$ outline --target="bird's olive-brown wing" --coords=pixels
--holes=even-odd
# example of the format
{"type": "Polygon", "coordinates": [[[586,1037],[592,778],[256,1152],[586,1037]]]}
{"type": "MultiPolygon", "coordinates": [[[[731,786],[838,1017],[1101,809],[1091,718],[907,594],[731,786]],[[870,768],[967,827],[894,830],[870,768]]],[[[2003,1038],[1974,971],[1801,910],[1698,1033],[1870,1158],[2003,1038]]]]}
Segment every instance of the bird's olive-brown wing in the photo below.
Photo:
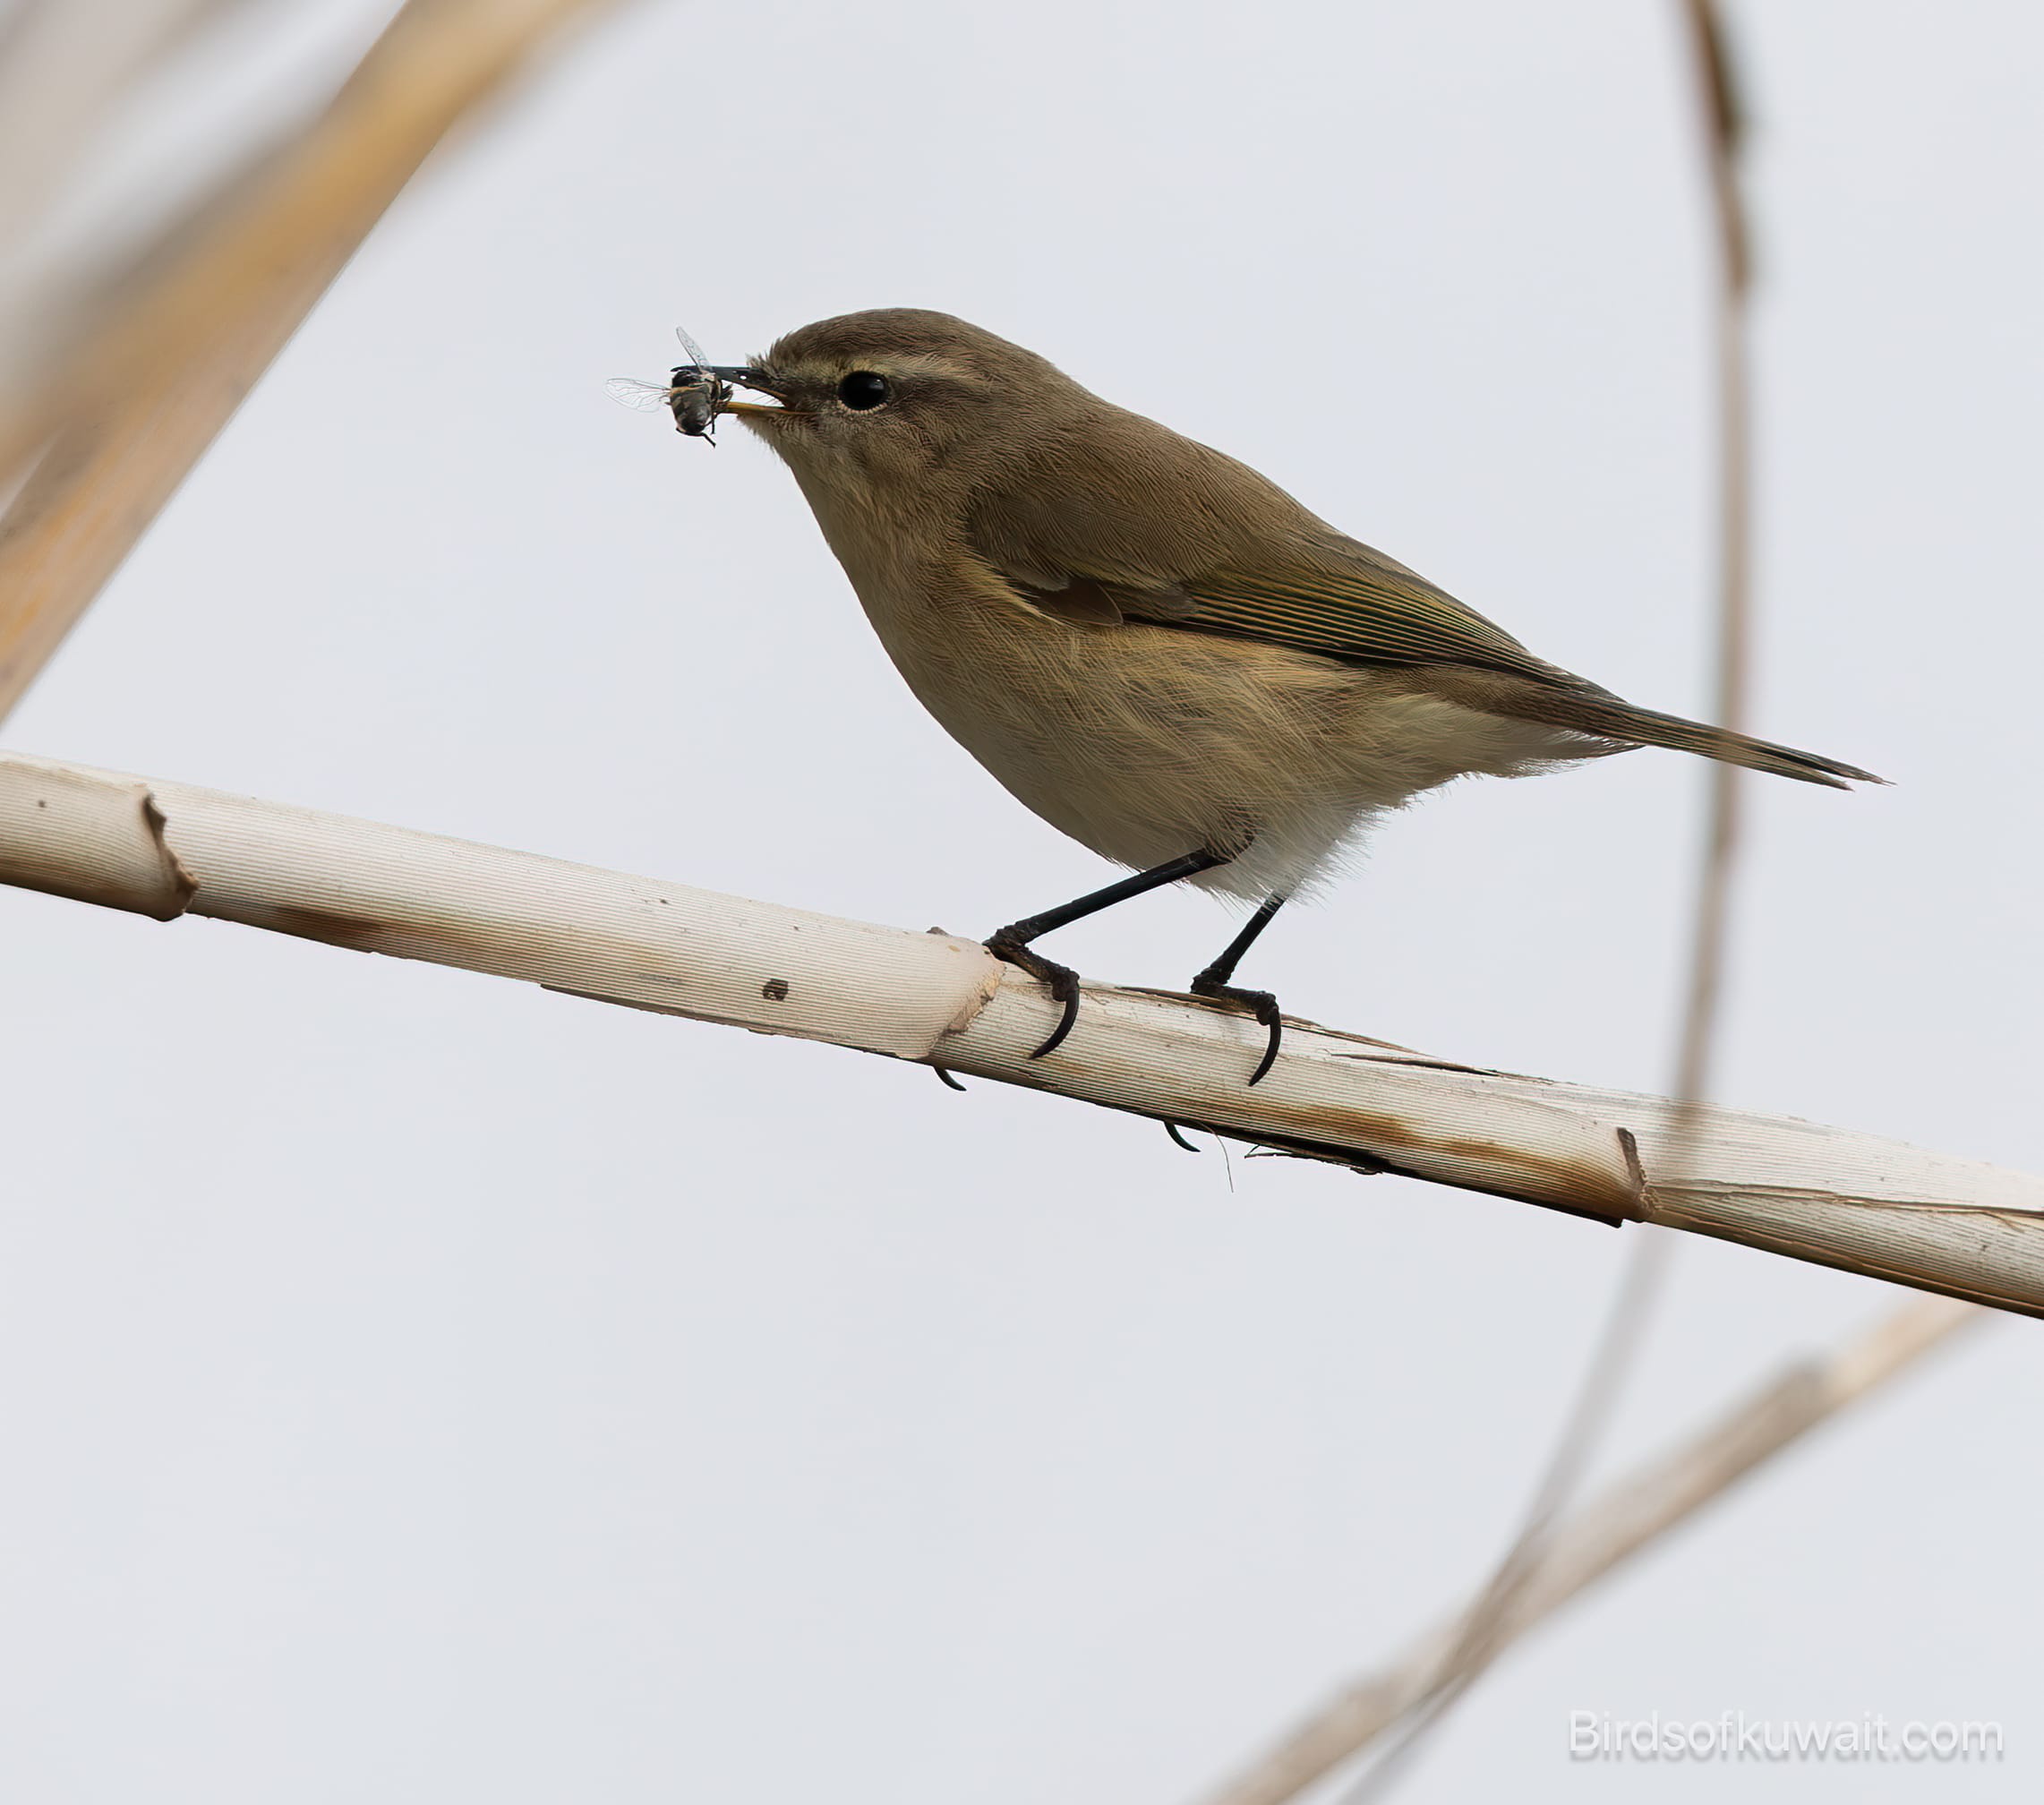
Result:
{"type": "Polygon", "coordinates": [[[1078,442],[1061,445],[1055,467],[1039,468],[979,500],[967,526],[973,547],[1040,611],[1100,627],[1133,620],[1261,642],[1357,664],[1462,664],[1563,685],[1580,680],[1535,656],[1503,629],[1395,560],[1338,533],[1251,468],[1136,416],[1123,415],[1078,442]]]}
{"type": "MultiPolygon", "coordinates": [[[[1252,570],[1225,568],[1188,578],[1181,586],[1193,605],[1168,622],[1189,629],[1257,640],[1349,663],[1370,664],[1444,664],[1475,666],[1544,680],[1570,680],[1565,673],[1535,656],[1503,629],[1445,592],[1354,541],[1310,551],[1252,570]]],[[[1124,607],[1125,619],[1152,619],[1140,601],[1124,607]]]]}

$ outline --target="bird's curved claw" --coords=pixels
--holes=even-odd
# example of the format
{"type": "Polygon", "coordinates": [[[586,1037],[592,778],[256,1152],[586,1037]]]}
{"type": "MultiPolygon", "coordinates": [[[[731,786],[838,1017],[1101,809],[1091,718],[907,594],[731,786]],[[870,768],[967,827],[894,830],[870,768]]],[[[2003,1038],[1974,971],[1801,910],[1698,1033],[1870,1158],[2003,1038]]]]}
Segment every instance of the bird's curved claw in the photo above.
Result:
{"type": "Polygon", "coordinates": [[[1052,968],[1053,976],[1044,979],[1054,999],[1063,1003],[1063,1012],[1059,1022],[1050,1034],[1029,1056],[1032,1060],[1042,1059],[1056,1049],[1069,1035],[1076,1022],[1079,1010],[1080,994],[1077,974],[1067,968],[1057,966],[1052,968]]]}
{"type": "Polygon", "coordinates": [[[1050,1035],[1028,1056],[1033,1061],[1046,1057],[1064,1042],[1076,1023],[1080,1001],[1080,980],[1075,971],[1042,957],[1016,937],[1013,927],[1001,929],[983,943],[994,956],[1027,972],[1047,987],[1053,999],[1064,1005],[1061,1018],[1050,1035]]]}
{"type": "Polygon", "coordinates": [[[1202,1151],[1184,1138],[1178,1123],[1166,1118],[1162,1123],[1167,1135],[1175,1144],[1189,1153],[1198,1154],[1202,1151]]]}
{"type": "Polygon", "coordinates": [[[1268,1028],[1269,1036],[1265,1051],[1248,1081],[1248,1085],[1253,1088],[1267,1075],[1274,1065],[1280,1050],[1283,1034],[1283,1021],[1273,999],[1268,1017],[1259,1012],[1258,1019],[1268,1028]]]}
{"type": "Polygon", "coordinates": [[[1252,1088],[1266,1077],[1274,1065],[1281,1047],[1283,1033],[1283,1017],[1273,993],[1247,989],[1208,979],[1202,975],[1193,980],[1189,989],[1195,996],[1243,1005],[1268,1031],[1267,1047],[1247,1082],[1252,1088]]]}

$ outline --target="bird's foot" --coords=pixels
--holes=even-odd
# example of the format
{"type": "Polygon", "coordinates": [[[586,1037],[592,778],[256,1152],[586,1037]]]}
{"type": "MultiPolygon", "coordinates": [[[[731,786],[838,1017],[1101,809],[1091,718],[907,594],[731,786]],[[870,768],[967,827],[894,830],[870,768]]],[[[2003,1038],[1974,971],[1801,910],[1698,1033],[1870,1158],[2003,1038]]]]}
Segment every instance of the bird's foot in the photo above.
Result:
{"type": "Polygon", "coordinates": [[[1268,1074],[1279,1055],[1283,1032],[1283,1018],[1273,994],[1236,987],[1221,981],[1204,971],[1193,979],[1189,989],[1194,996],[1241,1005],[1268,1029],[1268,1041],[1261,1057],[1247,1082],[1253,1087],[1268,1074]]]}
{"type": "Polygon", "coordinates": [[[1045,1057],[1065,1041],[1077,1020],[1081,984],[1075,971],[1040,956],[1018,937],[1013,925],[999,930],[983,944],[996,958],[1016,966],[1046,985],[1053,998],[1064,1006],[1060,1021],[1049,1036],[1029,1056],[1032,1060],[1045,1057]]]}

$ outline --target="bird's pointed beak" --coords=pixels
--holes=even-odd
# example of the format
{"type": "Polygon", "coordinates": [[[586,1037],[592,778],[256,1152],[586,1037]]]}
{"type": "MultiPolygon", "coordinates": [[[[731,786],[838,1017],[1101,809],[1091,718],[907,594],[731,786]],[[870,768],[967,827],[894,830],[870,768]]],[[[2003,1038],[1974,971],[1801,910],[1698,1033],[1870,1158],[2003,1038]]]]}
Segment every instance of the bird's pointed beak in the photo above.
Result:
{"type": "Polygon", "coordinates": [[[785,393],[769,372],[754,367],[716,367],[713,372],[728,385],[744,388],[771,398],[774,406],[748,401],[728,400],[722,411],[752,417],[770,417],[804,413],[808,411],[789,405],[785,393]]]}

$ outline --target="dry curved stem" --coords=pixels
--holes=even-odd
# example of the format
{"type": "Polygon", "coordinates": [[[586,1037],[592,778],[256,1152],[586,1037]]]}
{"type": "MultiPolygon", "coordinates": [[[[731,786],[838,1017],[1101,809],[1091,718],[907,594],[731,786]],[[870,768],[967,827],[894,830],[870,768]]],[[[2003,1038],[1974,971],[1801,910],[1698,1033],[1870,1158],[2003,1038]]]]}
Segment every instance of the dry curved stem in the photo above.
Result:
{"type": "Polygon", "coordinates": [[[1527,1577],[1490,1621],[1482,1647],[1466,1655],[1467,1614],[1460,1612],[1416,1639],[1395,1660],[1343,1690],[1207,1801],[1205,1805],[1281,1805],[1295,1800],[1437,1696],[1438,1674],[1458,1655],[1479,1674],[1511,1646],[1613,1570],[1692,1519],[1703,1509],[1834,1416],[1913,1365],[1963,1330],[1987,1320],[1980,1311],[1954,1302],[1926,1299],[1907,1305],[1826,1356],[1796,1364],[1759,1386],[1694,1435],[1622,1480],[1550,1531],[1538,1544],[1527,1577]]]}
{"type": "MultiPolygon", "coordinates": [[[[1715,719],[1730,731],[1743,731],[1748,712],[1751,637],[1752,421],[1747,331],[1751,269],[1749,229],[1739,177],[1743,118],[1723,26],[1713,0],[1678,0],[1687,28],[1717,231],[1714,306],[1717,420],[1718,555],[1715,719]]],[[[1633,1246],[1583,1380],[1520,1530],[1467,1612],[1460,1636],[1447,1647],[1433,1681],[1419,1692],[1401,1735],[1347,1794],[1346,1805],[1383,1796],[1419,1745],[1482,1674],[1515,1596],[1535,1580],[1548,1530],[1576,1488],[1638,1356],[1672,1256],[1666,1237],[1649,1234],[1633,1246]]],[[[1678,1104],[1676,1160],[1697,1125],[1697,1110],[1707,1093],[1723,994],[1732,888],[1740,837],[1744,774],[1727,763],[1708,766],[1709,791],[1694,911],[1688,978],[1672,1089],[1678,1104]]]]}
{"type": "MultiPolygon", "coordinates": [[[[1714,0],[1680,0],[1689,31],[1717,233],[1717,277],[1714,300],[1717,401],[1718,577],[1715,719],[1730,731],[1744,731],[1749,707],[1752,628],[1752,413],[1749,323],[1751,276],[1750,233],[1739,176],[1744,124],[1722,22],[1714,0]]],[[[1723,982],[1731,890],[1740,836],[1744,774],[1729,764],[1713,762],[1698,902],[1693,928],[1689,979],[1673,1085],[1676,1097],[1700,1101],[1708,1092],[1723,982]]]]}
{"type": "Polygon", "coordinates": [[[409,0],[324,112],[289,143],[270,147],[166,240],[113,294],[76,297],[81,322],[29,391],[0,407],[0,487],[36,460],[0,527],[0,719],[4,717],[397,195],[446,133],[501,88],[564,24],[609,0],[409,0]]]}

